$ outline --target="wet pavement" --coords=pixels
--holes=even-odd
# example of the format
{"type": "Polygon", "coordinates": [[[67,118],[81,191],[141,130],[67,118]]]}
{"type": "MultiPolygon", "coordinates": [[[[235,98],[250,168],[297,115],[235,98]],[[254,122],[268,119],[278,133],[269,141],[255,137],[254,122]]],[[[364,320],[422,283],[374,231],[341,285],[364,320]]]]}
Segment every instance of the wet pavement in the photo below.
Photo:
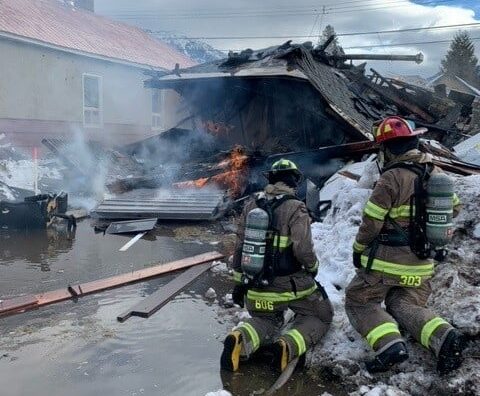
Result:
{"type": "MultiPolygon", "coordinates": [[[[208,301],[203,297],[206,290],[212,285],[222,297],[230,286],[224,274],[207,273],[149,319],[133,317],[121,324],[115,317],[172,279],[171,275],[81,298],[78,302],[68,301],[18,315],[0,319],[0,387],[2,396],[109,395],[202,395],[226,387],[235,395],[261,394],[275,379],[264,365],[252,364],[233,376],[220,374],[218,361],[224,335],[233,326],[232,313],[219,306],[219,301],[208,301]]],[[[88,221],[82,221],[73,237],[62,231],[46,234],[24,235],[1,234],[0,239],[0,298],[9,297],[55,289],[71,283],[88,281],[186,257],[215,249],[210,243],[186,243],[165,235],[156,235],[148,240],[142,239],[125,252],[118,251],[132,236],[95,234],[88,221]]],[[[307,374],[295,374],[293,379],[279,395],[320,395],[326,390],[335,394],[342,394],[320,386],[322,381],[315,381],[307,374]]]]}

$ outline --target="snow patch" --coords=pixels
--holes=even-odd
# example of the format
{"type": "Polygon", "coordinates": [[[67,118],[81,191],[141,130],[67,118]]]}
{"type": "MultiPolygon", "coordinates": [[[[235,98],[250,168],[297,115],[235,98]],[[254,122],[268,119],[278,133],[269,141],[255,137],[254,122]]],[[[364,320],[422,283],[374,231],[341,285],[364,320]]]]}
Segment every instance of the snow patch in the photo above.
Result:
{"type": "Polygon", "coordinates": [[[204,396],[231,396],[233,395],[229,392],[225,390],[217,390],[219,391],[211,392],[208,393],[204,396]]]}
{"type": "MultiPolygon", "coordinates": [[[[332,326],[322,342],[313,352],[312,361],[314,366],[326,367],[347,385],[356,386],[358,390],[350,395],[387,396],[419,395],[449,392],[467,394],[469,389],[478,389],[480,385],[480,363],[473,359],[467,359],[461,369],[446,377],[439,378],[435,370],[436,360],[430,352],[407,337],[411,359],[395,368],[385,376],[372,376],[363,369],[362,363],[371,352],[365,342],[349,323],[344,307],[345,288],[356,273],[352,263],[352,245],[360,224],[363,208],[371,192],[368,188],[373,185],[373,165],[368,165],[358,183],[344,177],[335,179],[335,193],[331,196],[332,204],[323,222],[312,224],[312,236],[316,253],[320,263],[317,279],[325,288],[335,309],[332,326]]],[[[480,176],[456,177],[456,191],[464,205],[462,212],[455,220],[456,230],[447,260],[437,265],[436,273],[432,280],[432,293],[428,305],[436,312],[466,333],[477,338],[480,334],[480,294],[477,289],[480,282],[480,250],[475,239],[479,235],[480,201],[480,176]]]]}

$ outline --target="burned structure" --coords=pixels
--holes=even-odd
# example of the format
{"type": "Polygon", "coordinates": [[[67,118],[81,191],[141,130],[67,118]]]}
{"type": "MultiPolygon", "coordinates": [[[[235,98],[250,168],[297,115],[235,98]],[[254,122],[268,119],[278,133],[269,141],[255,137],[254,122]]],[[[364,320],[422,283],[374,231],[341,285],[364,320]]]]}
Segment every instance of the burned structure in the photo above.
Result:
{"type": "MultiPolygon", "coordinates": [[[[314,49],[310,43],[294,44],[288,42],[282,45],[257,51],[249,50],[229,54],[229,58],[184,69],[177,68],[169,73],[154,73],[144,84],[149,89],[173,89],[182,96],[185,116],[177,128],[142,143],[129,146],[130,154],[151,156],[154,151],[157,158],[165,158],[152,149],[154,143],[163,150],[182,136],[188,136],[188,144],[183,144],[182,156],[203,164],[220,152],[241,148],[249,171],[248,181],[258,181],[255,165],[266,166],[270,154],[283,155],[294,152],[303,152],[295,157],[307,171],[307,175],[318,184],[336,171],[346,158],[354,159],[366,151],[352,143],[372,142],[372,123],[388,115],[400,115],[430,129],[427,138],[432,138],[450,147],[470,133],[475,133],[471,126],[473,96],[452,92],[448,98],[432,91],[384,77],[372,69],[367,73],[365,63],[357,66],[345,62],[360,59],[372,59],[371,55],[354,55],[330,56],[324,51],[328,43],[314,49]],[[322,150],[323,147],[345,145],[343,150],[322,150]]],[[[183,172],[177,175],[181,179],[190,180],[192,186],[203,187],[202,181],[212,180],[201,173],[205,171],[200,165],[193,173],[183,172]]],[[[374,56],[375,59],[422,62],[423,58],[421,54],[410,56],[374,56]]]]}
{"type": "MultiPolygon", "coordinates": [[[[347,61],[362,59],[377,59],[422,62],[421,54],[410,56],[377,56],[356,54],[333,56],[325,53],[326,46],[314,48],[308,43],[295,45],[288,42],[282,45],[257,51],[248,50],[229,54],[228,58],[183,69],[177,67],[171,72],[151,72],[144,86],[152,90],[174,89],[182,99],[178,112],[180,123],[166,132],[113,150],[90,147],[97,164],[110,165],[105,180],[106,189],[117,196],[105,201],[93,212],[93,216],[113,220],[152,217],[167,219],[217,219],[229,206],[222,197],[234,202],[263,187],[266,181],[261,173],[274,161],[282,157],[294,159],[310,181],[301,187],[299,194],[302,199],[308,196],[307,185],[321,187],[325,181],[348,162],[359,160],[365,155],[377,151],[371,133],[373,122],[390,115],[399,115],[429,129],[426,137],[444,144],[423,142],[422,147],[436,156],[436,164],[462,174],[479,173],[478,167],[460,162],[448,148],[476,132],[472,118],[473,96],[451,91],[449,96],[384,77],[372,69],[367,73],[365,63],[355,66],[347,61]],[[214,194],[215,199],[194,198],[200,191],[204,194],[214,194]]],[[[76,149],[70,150],[65,142],[49,139],[43,142],[70,169],[84,171],[83,179],[90,179],[88,167],[80,165],[84,158],[75,158],[76,149]]]]}

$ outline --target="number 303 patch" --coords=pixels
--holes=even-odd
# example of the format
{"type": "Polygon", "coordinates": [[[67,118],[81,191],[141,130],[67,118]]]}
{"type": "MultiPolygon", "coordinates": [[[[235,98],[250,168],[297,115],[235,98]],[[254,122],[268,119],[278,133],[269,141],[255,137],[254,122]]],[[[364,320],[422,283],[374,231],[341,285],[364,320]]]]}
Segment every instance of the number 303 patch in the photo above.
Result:
{"type": "Polygon", "coordinates": [[[419,276],[400,276],[401,280],[399,283],[400,285],[405,286],[412,286],[416,287],[420,286],[422,282],[422,278],[419,276]]]}
{"type": "Polygon", "coordinates": [[[255,300],[255,309],[260,310],[265,310],[272,311],[274,310],[274,306],[272,301],[260,300],[255,300]]]}

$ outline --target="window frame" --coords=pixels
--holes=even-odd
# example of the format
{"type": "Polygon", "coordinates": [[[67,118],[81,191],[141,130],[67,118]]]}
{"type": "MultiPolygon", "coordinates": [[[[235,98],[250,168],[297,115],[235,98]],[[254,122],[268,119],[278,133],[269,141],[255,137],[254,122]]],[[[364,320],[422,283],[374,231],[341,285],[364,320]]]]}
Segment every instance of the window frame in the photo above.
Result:
{"type": "Polygon", "coordinates": [[[165,129],[165,123],[164,123],[166,96],[166,89],[153,88],[152,92],[151,103],[151,131],[161,131],[165,129]],[[159,94],[160,108],[160,112],[154,112],[154,108],[153,104],[154,96],[156,92],[159,94]],[[161,121],[156,125],[154,125],[154,118],[161,121]]]}
{"type": "Polygon", "coordinates": [[[99,75],[91,73],[82,73],[82,100],[83,108],[83,126],[87,128],[103,128],[104,123],[103,116],[103,77],[99,75]],[[85,77],[89,77],[97,79],[98,83],[98,92],[99,98],[98,102],[99,106],[98,109],[93,107],[86,107],[85,102],[85,77]],[[85,115],[87,111],[98,111],[99,117],[99,123],[87,123],[85,115]]]}

